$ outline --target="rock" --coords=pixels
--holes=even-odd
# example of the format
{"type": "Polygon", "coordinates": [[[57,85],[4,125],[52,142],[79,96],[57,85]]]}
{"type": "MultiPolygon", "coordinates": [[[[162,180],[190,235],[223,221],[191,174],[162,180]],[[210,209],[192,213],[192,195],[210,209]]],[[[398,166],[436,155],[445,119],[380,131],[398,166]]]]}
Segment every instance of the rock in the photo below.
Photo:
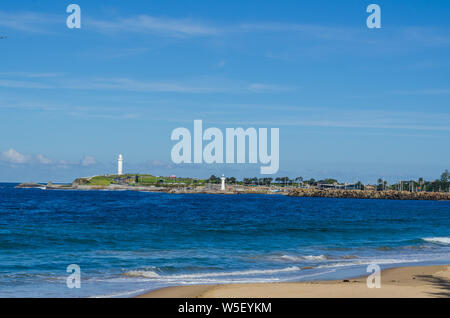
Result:
{"type": "Polygon", "coordinates": [[[20,184],[14,187],[17,188],[41,188],[46,187],[42,184],[32,183],[24,183],[20,184]]]}
{"type": "Polygon", "coordinates": [[[352,190],[330,189],[325,190],[313,188],[309,188],[307,189],[291,189],[288,194],[289,196],[308,197],[317,197],[340,198],[370,199],[378,199],[401,200],[450,200],[450,193],[438,192],[412,192],[388,190],[384,191],[366,190],[352,190]]]}

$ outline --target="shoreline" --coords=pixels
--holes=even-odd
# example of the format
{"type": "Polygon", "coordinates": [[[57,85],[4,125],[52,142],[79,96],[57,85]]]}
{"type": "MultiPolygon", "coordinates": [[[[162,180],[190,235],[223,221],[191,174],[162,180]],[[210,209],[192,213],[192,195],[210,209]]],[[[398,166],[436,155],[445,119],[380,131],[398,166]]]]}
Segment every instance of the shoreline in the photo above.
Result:
{"type": "Polygon", "coordinates": [[[159,192],[173,194],[207,194],[226,195],[249,194],[280,195],[284,195],[294,197],[336,198],[345,199],[372,199],[395,200],[445,201],[450,201],[450,193],[444,192],[415,192],[388,190],[381,191],[369,190],[344,190],[340,189],[290,188],[250,187],[236,186],[227,186],[226,190],[211,189],[207,187],[169,187],[147,186],[119,185],[110,185],[106,186],[94,185],[62,184],[63,185],[53,184],[23,183],[16,186],[14,188],[27,189],[37,188],[45,190],[74,190],[89,191],[93,190],[118,191],[159,192]]]}
{"type": "Polygon", "coordinates": [[[138,296],[135,298],[424,298],[450,298],[450,265],[431,265],[427,266],[414,266],[400,267],[382,270],[381,275],[381,288],[368,288],[366,284],[367,276],[342,280],[299,282],[273,283],[222,284],[210,285],[196,285],[167,287],[148,292],[138,296]]]}

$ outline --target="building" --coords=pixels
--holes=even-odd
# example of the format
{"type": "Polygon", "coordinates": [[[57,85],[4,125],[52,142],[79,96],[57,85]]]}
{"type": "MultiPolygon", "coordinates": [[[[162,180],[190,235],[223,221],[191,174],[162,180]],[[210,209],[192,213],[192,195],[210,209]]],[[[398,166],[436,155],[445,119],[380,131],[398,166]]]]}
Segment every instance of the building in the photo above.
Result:
{"type": "Polygon", "coordinates": [[[221,180],[221,189],[223,192],[226,188],[225,187],[225,183],[226,177],[225,179],[224,175],[222,175],[221,180]]]}
{"type": "Polygon", "coordinates": [[[122,154],[119,154],[118,161],[118,165],[117,174],[120,175],[118,176],[123,175],[123,158],[122,154]]]}

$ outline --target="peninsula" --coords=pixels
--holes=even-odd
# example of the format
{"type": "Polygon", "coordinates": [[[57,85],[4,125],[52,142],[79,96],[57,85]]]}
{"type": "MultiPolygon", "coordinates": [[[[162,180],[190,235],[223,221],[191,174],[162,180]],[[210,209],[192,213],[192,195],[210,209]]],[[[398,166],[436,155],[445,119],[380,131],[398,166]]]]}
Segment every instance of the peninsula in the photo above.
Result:
{"type": "Polygon", "coordinates": [[[47,190],[109,190],[113,191],[122,190],[149,192],[162,192],[178,194],[191,193],[222,194],[271,194],[286,195],[296,197],[350,198],[357,199],[419,200],[450,200],[448,176],[448,170],[442,174],[441,180],[430,182],[422,180],[414,181],[402,181],[396,184],[388,185],[380,179],[376,185],[364,185],[359,182],[355,184],[338,183],[336,179],[329,179],[316,181],[313,179],[305,181],[300,177],[291,180],[287,177],[274,179],[270,178],[245,178],[240,181],[235,178],[223,178],[225,182],[221,187],[222,178],[212,175],[209,179],[181,178],[174,176],[164,177],[147,174],[123,174],[96,176],[76,179],[70,184],[54,184],[24,183],[20,184],[15,188],[39,188],[47,190]]]}

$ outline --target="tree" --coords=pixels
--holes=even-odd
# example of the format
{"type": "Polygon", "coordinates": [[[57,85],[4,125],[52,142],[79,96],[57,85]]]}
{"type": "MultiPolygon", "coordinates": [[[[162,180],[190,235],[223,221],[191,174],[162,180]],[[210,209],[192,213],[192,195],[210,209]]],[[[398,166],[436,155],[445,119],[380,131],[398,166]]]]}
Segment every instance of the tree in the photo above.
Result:
{"type": "Polygon", "coordinates": [[[377,181],[377,191],[383,190],[383,181],[380,177],[377,181]]]}
{"type": "Polygon", "coordinates": [[[362,183],[360,182],[362,181],[358,181],[356,184],[358,189],[360,190],[364,190],[364,187],[362,183]]]}
{"type": "Polygon", "coordinates": [[[235,184],[236,182],[236,178],[234,177],[228,177],[230,178],[226,178],[226,182],[230,184],[235,184]]]}
{"type": "Polygon", "coordinates": [[[208,180],[209,182],[213,184],[217,184],[221,182],[221,179],[220,178],[215,176],[216,175],[211,175],[211,176],[208,180]]]}
{"type": "Polygon", "coordinates": [[[424,180],[421,176],[418,180],[419,185],[420,187],[420,191],[423,191],[423,186],[424,180]]]}
{"type": "Polygon", "coordinates": [[[447,183],[448,181],[449,183],[450,174],[448,170],[446,169],[441,175],[441,182],[447,183]]]}

